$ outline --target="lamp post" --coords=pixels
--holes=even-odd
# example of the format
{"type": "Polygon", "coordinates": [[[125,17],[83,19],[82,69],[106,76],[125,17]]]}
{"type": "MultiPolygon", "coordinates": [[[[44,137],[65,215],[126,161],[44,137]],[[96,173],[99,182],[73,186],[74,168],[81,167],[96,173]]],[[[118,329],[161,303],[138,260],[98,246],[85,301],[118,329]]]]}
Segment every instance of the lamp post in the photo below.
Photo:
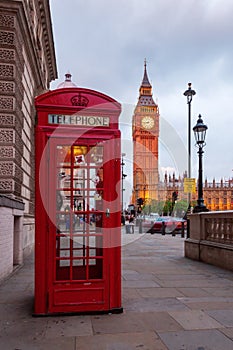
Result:
{"type": "Polygon", "coordinates": [[[145,184],[143,188],[144,193],[144,197],[143,200],[144,198],[143,202],[145,206],[145,198],[146,200],[145,196],[146,190],[146,186],[145,184]]]}
{"type": "MultiPolygon", "coordinates": [[[[184,96],[188,97],[187,98],[188,110],[188,174],[188,178],[191,178],[191,104],[193,96],[196,94],[195,90],[192,90],[192,84],[190,83],[188,83],[188,89],[184,92],[184,96]]],[[[191,194],[189,191],[188,196],[188,213],[190,212],[191,204],[191,194]]],[[[189,238],[189,230],[190,232],[189,224],[189,220],[187,217],[187,238],[189,238]]]]}
{"type": "Polygon", "coordinates": [[[125,164],[124,161],[123,157],[127,155],[124,153],[122,153],[121,156],[122,156],[121,163],[121,178],[122,182],[121,185],[122,195],[122,199],[121,197],[122,203],[121,208],[122,214],[123,216],[123,208],[124,210],[123,205],[124,207],[123,200],[123,194],[125,189],[124,188],[123,183],[124,179],[128,176],[125,174],[124,173],[124,169],[123,169],[125,164]]]}
{"type": "Polygon", "coordinates": [[[204,152],[203,149],[206,144],[205,142],[206,132],[208,128],[203,122],[201,115],[199,114],[198,118],[197,123],[193,128],[194,133],[197,147],[199,148],[198,151],[199,158],[198,185],[198,194],[197,205],[194,207],[193,212],[195,213],[208,211],[208,210],[204,204],[203,193],[203,173],[202,160],[202,156],[204,152]]]}
{"type": "Polygon", "coordinates": [[[191,104],[193,96],[197,93],[191,88],[192,84],[190,83],[188,83],[188,89],[184,92],[184,96],[188,97],[187,98],[188,110],[188,176],[190,179],[191,175],[191,104]]]}

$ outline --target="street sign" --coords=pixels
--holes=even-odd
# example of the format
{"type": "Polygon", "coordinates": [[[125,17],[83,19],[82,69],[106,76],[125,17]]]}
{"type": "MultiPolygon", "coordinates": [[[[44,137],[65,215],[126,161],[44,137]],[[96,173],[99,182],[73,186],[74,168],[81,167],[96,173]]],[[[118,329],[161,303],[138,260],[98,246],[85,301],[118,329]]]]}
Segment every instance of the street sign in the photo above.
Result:
{"type": "Polygon", "coordinates": [[[184,193],[196,193],[196,179],[194,178],[184,178],[184,193]]]}

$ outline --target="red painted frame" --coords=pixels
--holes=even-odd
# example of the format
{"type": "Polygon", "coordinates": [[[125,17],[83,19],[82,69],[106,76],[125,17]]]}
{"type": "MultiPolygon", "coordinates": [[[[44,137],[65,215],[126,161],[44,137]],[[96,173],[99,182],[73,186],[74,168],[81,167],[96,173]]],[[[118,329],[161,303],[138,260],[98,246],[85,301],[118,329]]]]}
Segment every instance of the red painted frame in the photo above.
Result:
{"type": "Polygon", "coordinates": [[[34,315],[47,315],[70,313],[108,312],[122,312],[121,299],[121,204],[119,185],[121,180],[120,173],[120,160],[121,154],[119,125],[118,121],[121,110],[120,104],[108,96],[94,90],[79,88],[64,88],[47,92],[37,97],[35,101],[37,112],[37,124],[35,130],[35,220],[36,225],[35,236],[35,292],[34,315]],[[57,281],[55,277],[57,260],[56,259],[56,238],[61,236],[54,221],[57,215],[56,206],[56,189],[53,184],[55,173],[56,149],[57,145],[90,145],[94,146],[103,142],[104,155],[103,159],[104,183],[102,203],[103,227],[102,231],[104,244],[103,251],[103,278],[85,281],[81,280],[57,281]],[[79,125],[73,124],[74,118],[65,120],[66,124],[53,124],[49,118],[51,114],[55,115],[91,117],[90,122],[94,121],[96,117],[104,118],[110,122],[101,126],[79,125]],[[110,218],[106,213],[109,209],[110,218]],[[72,123],[67,125],[67,120],[72,123]]]}

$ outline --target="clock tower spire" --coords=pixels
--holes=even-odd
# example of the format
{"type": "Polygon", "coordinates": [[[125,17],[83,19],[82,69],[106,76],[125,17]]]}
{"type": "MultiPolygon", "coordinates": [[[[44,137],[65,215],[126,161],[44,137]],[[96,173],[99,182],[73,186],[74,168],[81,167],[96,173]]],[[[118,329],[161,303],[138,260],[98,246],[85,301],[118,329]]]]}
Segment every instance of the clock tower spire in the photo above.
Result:
{"type": "Polygon", "coordinates": [[[142,83],[141,85],[145,87],[150,87],[151,89],[151,85],[148,78],[147,71],[147,63],[145,58],[144,65],[144,74],[143,78],[142,83]]]}
{"type": "Polygon", "coordinates": [[[153,199],[154,200],[158,199],[158,148],[159,126],[159,110],[158,106],[153,99],[152,86],[149,80],[147,72],[147,63],[145,59],[144,66],[144,75],[139,90],[139,95],[137,104],[134,113],[132,123],[133,147],[133,202],[136,206],[138,198],[142,199],[144,204],[151,204],[153,199]]]}

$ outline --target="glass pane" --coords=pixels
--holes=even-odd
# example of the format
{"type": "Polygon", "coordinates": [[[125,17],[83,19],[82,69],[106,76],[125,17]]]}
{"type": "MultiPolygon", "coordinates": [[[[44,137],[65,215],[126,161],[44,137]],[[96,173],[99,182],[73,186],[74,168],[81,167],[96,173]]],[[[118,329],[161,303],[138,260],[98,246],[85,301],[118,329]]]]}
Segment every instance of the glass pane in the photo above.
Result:
{"type": "Polygon", "coordinates": [[[74,218],[75,218],[74,221],[74,225],[73,232],[74,234],[78,234],[82,233],[82,235],[85,231],[85,215],[83,214],[79,214],[75,213],[74,218]]]}
{"type": "Polygon", "coordinates": [[[83,193],[83,189],[84,183],[82,183],[82,182],[78,180],[74,180],[73,184],[73,188],[76,189],[73,193],[74,197],[78,199],[83,198],[84,194],[83,193]]]}
{"type": "Polygon", "coordinates": [[[87,153],[87,146],[73,146],[73,156],[74,166],[78,166],[86,164],[86,161],[85,156],[87,153]]]}
{"type": "Polygon", "coordinates": [[[96,228],[97,228],[99,229],[95,231],[99,233],[100,232],[100,228],[102,228],[102,214],[96,213],[96,228]]]}
{"type": "Polygon", "coordinates": [[[102,248],[103,244],[103,236],[89,236],[89,246],[90,248],[94,248],[99,247],[97,248],[102,248]]]}
{"type": "Polygon", "coordinates": [[[62,145],[57,147],[56,193],[56,206],[57,210],[56,219],[57,230],[56,237],[56,274],[57,280],[85,280],[89,278],[95,279],[103,278],[103,259],[102,213],[103,203],[102,199],[103,195],[103,144],[93,147],[89,147],[80,145],[68,146],[62,145]]]}
{"type": "Polygon", "coordinates": [[[85,266],[87,263],[86,259],[74,259],[73,262],[73,264],[71,265],[76,266],[85,266]]]}
{"type": "Polygon", "coordinates": [[[59,250],[66,249],[70,249],[70,237],[68,236],[62,236],[64,235],[60,236],[58,234],[56,238],[57,240],[57,249],[61,249],[59,250]]]}
{"type": "Polygon", "coordinates": [[[97,175],[98,170],[95,166],[95,168],[90,168],[89,172],[90,176],[90,188],[94,189],[96,188],[96,184],[99,180],[99,177],[97,175]]]}
{"type": "Polygon", "coordinates": [[[84,236],[77,236],[73,237],[72,243],[73,249],[81,248],[86,246],[87,238],[84,236]]]}
{"type": "Polygon", "coordinates": [[[96,232],[96,226],[95,224],[96,220],[96,216],[95,214],[91,214],[90,217],[89,233],[93,233],[92,234],[96,232]]]}
{"type": "Polygon", "coordinates": [[[103,146],[94,146],[96,147],[92,147],[89,153],[90,163],[90,165],[99,165],[103,163],[103,146]]]}
{"type": "Polygon", "coordinates": [[[69,207],[68,203],[64,209],[63,219],[63,223],[62,227],[64,232],[70,231],[72,224],[73,218],[73,214],[71,210],[70,209],[70,205],[69,207]]]}
{"type": "Polygon", "coordinates": [[[104,169],[101,168],[97,169],[95,177],[92,178],[92,181],[94,181],[96,189],[96,191],[94,195],[95,200],[101,200],[103,195],[103,170],[104,169]]]}
{"type": "MultiPolygon", "coordinates": [[[[73,250],[73,258],[80,258],[87,256],[84,254],[87,254],[86,249],[85,249],[79,248],[81,249],[77,249],[73,250]]],[[[79,259],[81,260],[83,259],[79,259]]]]}
{"type": "Polygon", "coordinates": [[[60,252],[59,256],[62,258],[69,258],[70,256],[70,250],[67,250],[63,249],[65,250],[60,250],[60,252]]]}
{"type": "Polygon", "coordinates": [[[57,188],[62,190],[63,189],[69,189],[71,186],[71,169],[69,168],[57,168],[57,175],[58,173],[57,180],[57,188]]]}
{"type": "Polygon", "coordinates": [[[96,265],[96,259],[89,259],[89,265],[96,265]]]}
{"type": "MultiPolygon", "coordinates": [[[[74,219],[74,214],[67,209],[67,211],[65,211],[59,214],[59,216],[57,213],[57,222],[56,220],[57,232],[58,234],[62,234],[66,235],[66,236],[70,234],[70,230],[72,225],[71,226],[72,220],[74,223],[75,217],[74,219]]],[[[74,227],[74,224],[73,225],[74,227]]]]}
{"type": "Polygon", "coordinates": [[[90,250],[89,248],[89,256],[91,257],[96,256],[96,249],[95,248],[91,248],[90,250]]]}
{"type": "Polygon", "coordinates": [[[63,259],[65,260],[60,259],[59,262],[60,267],[69,266],[70,266],[70,260],[68,259],[63,259]]]}
{"type": "Polygon", "coordinates": [[[90,190],[89,193],[89,207],[91,211],[96,210],[96,200],[100,199],[96,191],[97,190],[90,190]]]}
{"type": "Polygon", "coordinates": [[[90,259],[89,262],[89,278],[92,279],[99,279],[103,278],[103,260],[101,259],[90,259]]]}
{"type": "Polygon", "coordinates": [[[69,280],[70,278],[70,260],[68,259],[66,260],[59,260],[57,261],[56,274],[56,280],[69,280]]]}
{"type": "Polygon", "coordinates": [[[73,175],[74,179],[76,180],[80,180],[82,182],[84,180],[85,180],[87,174],[86,173],[86,168],[80,167],[80,166],[76,168],[74,168],[73,175]]]}
{"type": "Polygon", "coordinates": [[[57,165],[60,166],[66,166],[70,165],[71,161],[71,146],[64,146],[60,145],[58,146],[57,147],[57,165]]]}
{"type": "Polygon", "coordinates": [[[76,259],[78,260],[73,260],[72,275],[72,279],[75,280],[86,280],[87,278],[87,269],[86,260],[80,260],[76,259]]]}

